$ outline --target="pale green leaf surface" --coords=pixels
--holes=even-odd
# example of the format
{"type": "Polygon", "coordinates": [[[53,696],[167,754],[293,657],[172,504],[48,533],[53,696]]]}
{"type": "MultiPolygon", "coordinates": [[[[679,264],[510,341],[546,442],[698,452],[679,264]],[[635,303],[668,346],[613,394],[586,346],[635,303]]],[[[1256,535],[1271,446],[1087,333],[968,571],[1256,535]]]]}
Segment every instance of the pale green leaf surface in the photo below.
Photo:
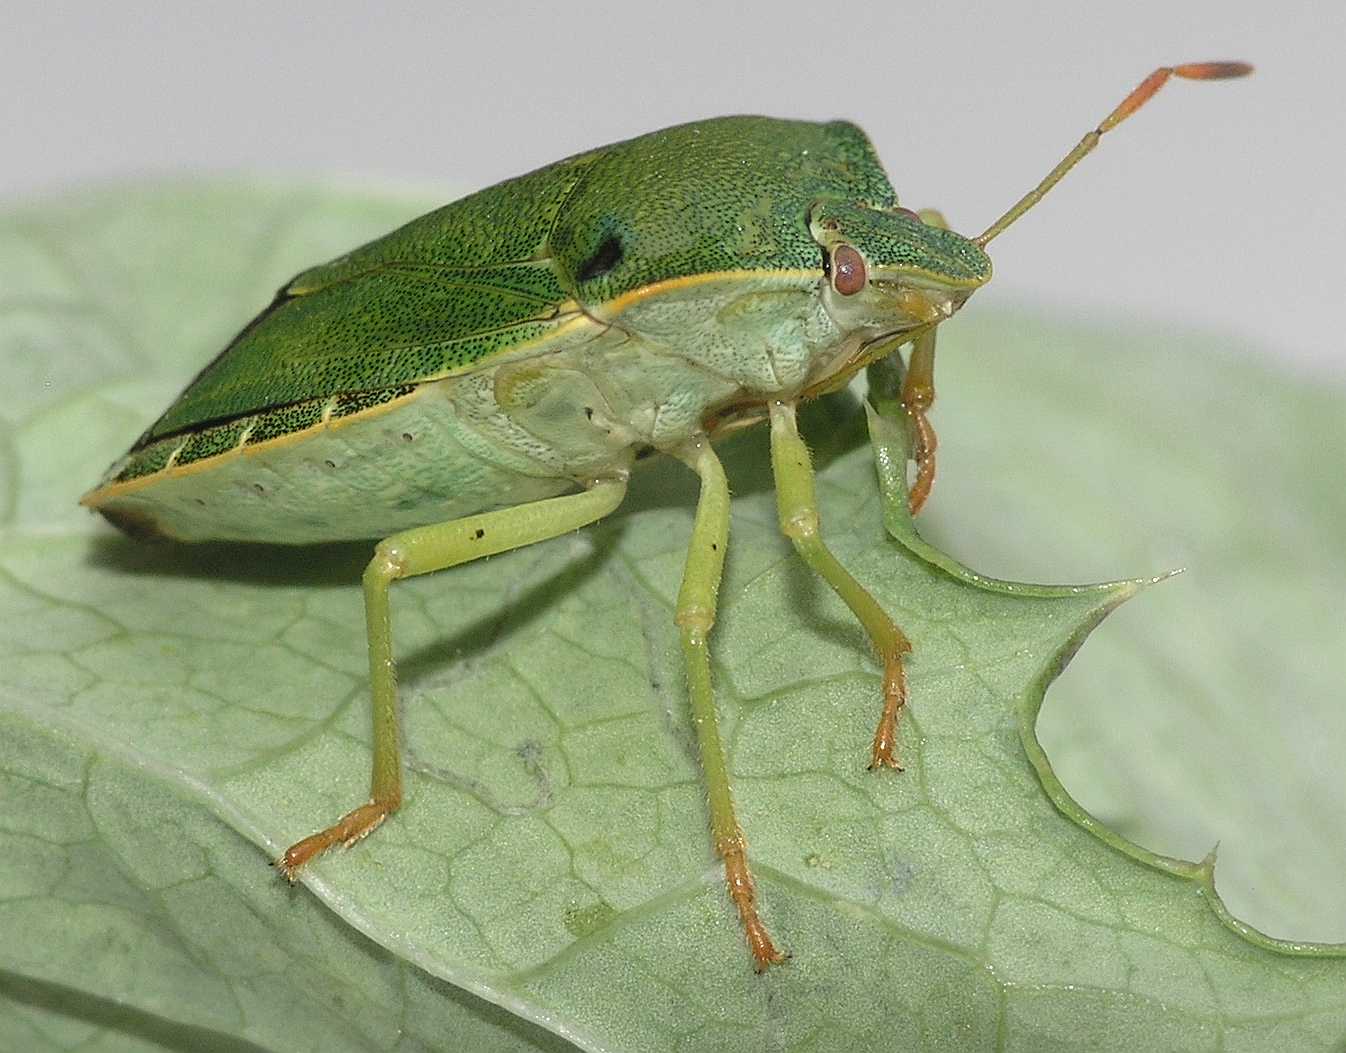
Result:
{"type": "MultiPolygon", "coordinates": [[[[725,447],[736,500],[732,551],[714,643],[718,693],[769,925],[795,956],[788,966],[754,977],[709,846],[671,613],[695,491],[672,463],[641,472],[624,513],[571,537],[398,586],[393,596],[411,777],[407,807],[366,843],[313,865],[303,888],[288,890],[264,862],[363,797],[369,740],[358,576],[369,546],[297,549],[138,546],[73,506],[76,498],[287,275],[411,216],[425,203],[316,189],[185,186],[79,197],[0,218],[0,354],[13,394],[0,411],[0,788],[0,1045],[29,1049],[563,1050],[617,1050],[1078,1049],[1338,1049],[1346,1035],[1346,962],[1273,953],[1222,924],[1200,867],[1153,868],[1061,816],[1025,752],[1042,692],[1087,631],[1133,587],[1005,592],[937,570],[883,536],[873,466],[854,404],[821,405],[804,424],[824,466],[819,485],[828,539],[916,641],[903,776],[865,772],[879,673],[843,607],[810,579],[777,535],[761,433],[725,447]]],[[[986,572],[1103,579],[1191,562],[1192,577],[1270,558],[1237,606],[1258,616],[1246,626],[1218,595],[1213,624],[1150,629],[1145,615],[1186,587],[1181,577],[1128,606],[1124,643],[1090,642],[1108,661],[1094,685],[1071,678],[1062,752],[1078,761],[1097,732],[1118,735],[1093,791],[1112,804],[1140,786],[1171,813],[1173,831],[1217,829],[1229,845],[1258,813],[1221,810],[1217,767],[1095,711],[1138,712],[1133,695],[1159,692],[1170,727],[1206,721],[1232,754],[1290,750],[1277,724],[1309,719],[1294,709],[1228,722],[1273,695],[1310,700],[1324,757],[1346,742],[1338,691],[1293,660],[1329,637],[1292,586],[1301,562],[1343,576],[1333,545],[1346,516],[1323,446],[1341,438],[1342,396],[1256,375],[1159,330],[1128,339],[1021,320],[973,319],[941,348],[943,470],[928,532],[986,572]],[[1134,464],[1164,468],[1152,492],[1132,481],[1127,520],[1069,502],[1134,464]],[[1241,519],[1208,533],[1245,485],[1280,498],[1263,503],[1279,556],[1241,519]],[[1252,644],[1277,657],[1250,685],[1223,667],[1252,644]],[[1017,455],[1026,432],[1060,457],[1017,455]],[[1196,408],[1173,393],[1185,383],[1213,402],[1196,408]],[[1123,373],[1102,386],[1091,355],[1123,373]]],[[[1341,859],[1324,771],[1305,765],[1267,790],[1282,828],[1258,835],[1341,859]]],[[[1292,881],[1270,898],[1300,922],[1314,894],[1292,881]]],[[[1252,874],[1270,873],[1279,856],[1250,852],[1252,874]]]]}

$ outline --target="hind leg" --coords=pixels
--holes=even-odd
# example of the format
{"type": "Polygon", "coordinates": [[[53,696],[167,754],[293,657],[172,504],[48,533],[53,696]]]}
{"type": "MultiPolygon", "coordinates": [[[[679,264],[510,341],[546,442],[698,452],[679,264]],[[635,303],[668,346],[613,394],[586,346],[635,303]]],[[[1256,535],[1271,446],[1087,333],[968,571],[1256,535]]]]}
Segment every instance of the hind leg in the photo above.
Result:
{"type": "Polygon", "coordinates": [[[369,834],[402,804],[402,775],[389,596],[391,584],[398,579],[424,574],[568,533],[605,516],[618,507],[626,491],[625,480],[599,481],[587,491],[405,531],[381,541],[363,576],[373,711],[373,758],[370,798],[332,825],[290,846],[276,865],[291,882],[305,863],[338,844],[349,846],[369,834]]]}

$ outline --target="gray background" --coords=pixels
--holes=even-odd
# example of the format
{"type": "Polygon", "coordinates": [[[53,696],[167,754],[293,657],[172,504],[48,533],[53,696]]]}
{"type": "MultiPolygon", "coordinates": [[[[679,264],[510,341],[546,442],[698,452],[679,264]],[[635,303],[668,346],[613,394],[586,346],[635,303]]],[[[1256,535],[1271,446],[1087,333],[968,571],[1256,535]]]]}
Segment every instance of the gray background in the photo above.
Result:
{"type": "Polygon", "coordinates": [[[1143,75],[1159,63],[1243,57],[1258,64],[1254,79],[1218,85],[1177,83],[1112,137],[1038,210],[995,244],[996,283],[977,295],[981,310],[998,301],[1132,309],[1139,315],[1208,326],[1302,366],[1346,376],[1339,338],[1346,232],[1343,198],[1346,6],[1336,0],[971,4],[794,2],[730,7],[714,3],[410,3],[383,9],[352,3],[5,4],[0,53],[0,198],[30,197],[83,182],[185,172],[321,173],[462,189],[505,178],[575,151],[672,123],[728,111],[856,120],[870,132],[906,204],[941,206],[958,230],[978,232],[1033,183],[1143,75]]]}

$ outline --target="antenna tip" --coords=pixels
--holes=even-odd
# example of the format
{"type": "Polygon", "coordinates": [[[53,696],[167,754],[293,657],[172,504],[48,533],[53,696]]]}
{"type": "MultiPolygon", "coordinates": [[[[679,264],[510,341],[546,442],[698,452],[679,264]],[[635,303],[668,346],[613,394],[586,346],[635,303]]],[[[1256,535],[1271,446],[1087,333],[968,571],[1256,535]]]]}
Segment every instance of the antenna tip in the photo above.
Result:
{"type": "Polygon", "coordinates": [[[1189,79],[1204,80],[1214,80],[1240,77],[1252,74],[1254,67],[1250,63],[1239,61],[1215,61],[1182,64],[1172,68],[1173,75],[1189,79]]]}

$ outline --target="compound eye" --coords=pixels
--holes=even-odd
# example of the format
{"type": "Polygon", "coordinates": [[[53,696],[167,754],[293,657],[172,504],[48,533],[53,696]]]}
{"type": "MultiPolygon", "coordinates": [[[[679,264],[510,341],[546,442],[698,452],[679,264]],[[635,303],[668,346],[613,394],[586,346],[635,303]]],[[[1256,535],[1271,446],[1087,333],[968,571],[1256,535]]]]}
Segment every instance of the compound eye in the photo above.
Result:
{"type": "Polygon", "coordinates": [[[851,296],[863,290],[867,283],[867,272],[864,260],[860,253],[851,246],[844,244],[837,246],[832,253],[832,283],[836,292],[844,296],[851,296]]]}
{"type": "Polygon", "coordinates": [[[923,222],[919,214],[911,209],[899,206],[893,209],[894,214],[899,215],[911,220],[919,223],[923,222]]]}

